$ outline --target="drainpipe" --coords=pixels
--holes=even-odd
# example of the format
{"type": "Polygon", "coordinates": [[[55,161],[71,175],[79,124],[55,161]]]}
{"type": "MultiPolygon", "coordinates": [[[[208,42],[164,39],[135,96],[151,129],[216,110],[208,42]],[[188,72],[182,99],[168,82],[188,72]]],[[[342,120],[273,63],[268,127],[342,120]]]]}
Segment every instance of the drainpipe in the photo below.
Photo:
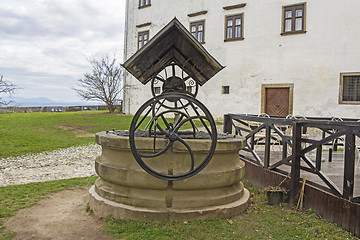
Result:
{"type": "MultiPolygon", "coordinates": [[[[127,40],[128,34],[128,27],[129,9],[130,5],[129,1],[131,0],[126,0],[125,13],[125,20],[124,39],[124,47],[123,62],[125,62],[127,58],[127,54],[128,38],[127,40]]],[[[124,73],[123,78],[123,104],[124,106],[122,111],[124,112],[122,113],[126,113],[125,107],[128,103],[129,107],[129,111],[130,109],[130,97],[127,104],[127,90],[125,86],[127,86],[126,77],[126,75],[128,74],[124,73]]],[[[129,115],[129,112],[128,113],[129,115]]]]}

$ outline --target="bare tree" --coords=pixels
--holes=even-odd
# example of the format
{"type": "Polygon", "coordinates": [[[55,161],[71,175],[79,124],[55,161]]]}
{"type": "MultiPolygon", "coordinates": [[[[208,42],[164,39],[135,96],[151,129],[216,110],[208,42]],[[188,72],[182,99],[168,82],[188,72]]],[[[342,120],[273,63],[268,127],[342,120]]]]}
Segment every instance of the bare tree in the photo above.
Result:
{"type": "MultiPolygon", "coordinates": [[[[8,81],[4,80],[3,75],[0,75],[0,95],[7,94],[13,94],[15,90],[16,88],[17,90],[17,86],[8,81]]],[[[0,97],[0,105],[6,105],[10,103],[11,102],[7,101],[0,97]]]]}
{"type": "Polygon", "coordinates": [[[85,100],[98,100],[104,102],[107,106],[110,113],[114,112],[116,107],[115,106],[117,102],[122,89],[123,70],[120,64],[116,64],[116,57],[111,58],[107,55],[100,60],[93,58],[88,60],[92,66],[92,73],[88,73],[84,74],[84,78],[78,80],[78,86],[82,88],[74,88],[78,95],[85,100]]]}

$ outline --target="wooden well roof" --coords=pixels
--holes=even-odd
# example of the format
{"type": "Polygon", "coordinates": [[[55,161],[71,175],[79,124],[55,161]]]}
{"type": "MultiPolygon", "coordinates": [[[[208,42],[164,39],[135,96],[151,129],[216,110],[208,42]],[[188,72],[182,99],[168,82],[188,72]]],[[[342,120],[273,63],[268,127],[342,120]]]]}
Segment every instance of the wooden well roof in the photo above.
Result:
{"type": "Polygon", "coordinates": [[[209,54],[206,50],[192,35],[175,17],[147,43],[132,56],[123,64],[123,67],[142,83],[146,84],[167,65],[172,62],[176,63],[189,75],[201,85],[204,84],[218,72],[224,68],[216,59],[209,54]]]}

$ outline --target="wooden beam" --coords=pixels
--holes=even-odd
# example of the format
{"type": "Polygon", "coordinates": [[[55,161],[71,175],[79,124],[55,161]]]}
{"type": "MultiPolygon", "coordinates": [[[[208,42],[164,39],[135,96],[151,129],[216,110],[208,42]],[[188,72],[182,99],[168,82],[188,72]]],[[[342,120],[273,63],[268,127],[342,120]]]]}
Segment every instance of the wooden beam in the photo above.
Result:
{"type": "Polygon", "coordinates": [[[187,15],[189,17],[193,17],[201,15],[204,15],[209,11],[205,10],[204,11],[194,12],[196,13],[191,13],[187,15]]]}
{"type": "Polygon", "coordinates": [[[352,132],[352,130],[350,127],[347,131],[345,141],[345,157],[344,170],[343,191],[343,196],[344,198],[350,200],[353,196],[354,182],[354,178],[355,156],[355,136],[352,132]]]}
{"type": "Polygon", "coordinates": [[[290,205],[292,205],[296,204],[298,195],[300,188],[300,163],[301,157],[300,153],[301,147],[301,124],[295,122],[293,125],[293,140],[292,157],[291,172],[290,193],[290,197],[289,201],[290,205]]]}
{"type": "Polygon", "coordinates": [[[138,28],[149,26],[151,25],[151,22],[147,22],[149,23],[145,23],[137,25],[135,26],[138,28]]]}
{"type": "Polygon", "coordinates": [[[246,6],[246,3],[242,3],[240,4],[232,5],[223,7],[224,10],[229,10],[242,8],[246,6]]]}
{"type": "Polygon", "coordinates": [[[223,132],[225,133],[232,134],[232,122],[231,117],[227,114],[224,115],[224,119],[223,132]]]}

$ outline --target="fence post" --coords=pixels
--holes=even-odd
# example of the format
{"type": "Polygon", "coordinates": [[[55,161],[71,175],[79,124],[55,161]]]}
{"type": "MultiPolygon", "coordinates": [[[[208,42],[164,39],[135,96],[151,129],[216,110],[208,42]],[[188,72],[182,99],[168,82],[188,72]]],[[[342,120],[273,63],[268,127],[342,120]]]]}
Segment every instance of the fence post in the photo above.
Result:
{"type": "Polygon", "coordinates": [[[355,155],[355,136],[352,131],[353,130],[350,126],[347,130],[346,134],[345,143],[344,170],[343,191],[343,197],[350,200],[353,197],[354,179],[355,155]]]}
{"type": "Polygon", "coordinates": [[[322,146],[321,144],[318,148],[317,146],[316,153],[316,171],[321,171],[321,167],[322,155],[322,146]]]}
{"type": "Polygon", "coordinates": [[[293,143],[292,154],[291,175],[290,186],[290,196],[289,203],[292,205],[296,204],[298,195],[300,188],[300,165],[301,137],[301,124],[295,121],[293,123],[293,134],[292,139],[293,143]]]}
{"type": "Polygon", "coordinates": [[[266,124],[265,145],[264,168],[267,169],[269,168],[270,159],[270,155],[271,137],[271,131],[270,124],[268,121],[266,124]]]}
{"type": "Polygon", "coordinates": [[[287,153],[288,145],[287,143],[283,138],[282,143],[283,144],[282,147],[283,145],[282,152],[282,159],[286,158],[287,157],[287,153]]]}
{"type": "Polygon", "coordinates": [[[224,114],[224,118],[223,133],[233,134],[232,133],[232,122],[231,118],[229,114],[224,114]]]}

